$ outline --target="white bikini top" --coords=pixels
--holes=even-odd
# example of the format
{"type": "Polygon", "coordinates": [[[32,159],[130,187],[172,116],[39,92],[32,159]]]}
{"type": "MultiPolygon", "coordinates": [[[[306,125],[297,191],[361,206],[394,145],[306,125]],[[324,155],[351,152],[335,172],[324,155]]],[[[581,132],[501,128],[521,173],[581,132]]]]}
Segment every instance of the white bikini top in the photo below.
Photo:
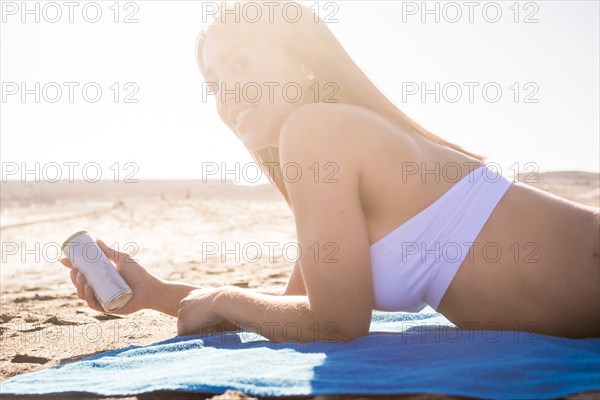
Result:
{"type": "Polygon", "coordinates": [[[484,165],[472,171],[426,208],[370,246],[373,291],[375,309],[383,311],[398,311],[419,312],[427,303],[436,311],[442,298],[476,238],[496,206],[513,182],[495,171],[484,165]]]}

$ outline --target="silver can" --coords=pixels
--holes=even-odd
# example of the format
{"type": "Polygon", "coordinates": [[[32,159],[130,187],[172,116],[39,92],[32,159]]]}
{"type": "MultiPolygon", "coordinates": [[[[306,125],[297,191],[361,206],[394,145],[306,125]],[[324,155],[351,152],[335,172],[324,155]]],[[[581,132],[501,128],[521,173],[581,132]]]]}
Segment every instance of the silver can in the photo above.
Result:
{"type": "Polygon", "coordinates": [[[79,231],[70,236],[62,245],[61,250],[65,256],[78,271],[84,275],[89,285],[93,290],[96,298],[106,312],[110,312],[123,308],[130,301],[133,296],[133,291],[114,267],[110,261],[103,252],[96,242],[87,231],[79,231]]]}

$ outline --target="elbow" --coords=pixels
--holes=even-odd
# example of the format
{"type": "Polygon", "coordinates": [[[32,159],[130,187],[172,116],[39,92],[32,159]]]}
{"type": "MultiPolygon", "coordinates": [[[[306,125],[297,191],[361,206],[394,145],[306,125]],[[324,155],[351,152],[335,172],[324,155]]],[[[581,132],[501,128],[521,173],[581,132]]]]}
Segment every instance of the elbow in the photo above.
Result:
{"type": "Polygon", "coordinates": [[[311,308],[307,298],[298,307],[297,319],[287,323],[280,329],[276,329],[274,334],[270,336],[270,340],[276,343],[285,342],[290,342],[307,343],[321,341],[328,341],[349,342],[361,337],[369,335],[371,320],[371,315],[370,311],[359,318],[358,314],[346,315],[345,318],[332,318],[332,313],[326,313],[329,315],[315,315],[315,312],[311,308]]]}
{"type": "Polygon", "coordinates": [[[332,312],[322,313],[317,313],[307,305],[307,309],[311,322],[311,328],[314,327],[310,335],[302,335],[302,339],[307,342],[318,341],[330,341],[349,342],[369,334],[370,330],[372,309],[368,308],[365,312],[341,313],[332,312]]]}
{"type": "Polygon", "coordinates": [[[349,342],[361,337],[369,335],[370,325],[370,319],[367,323],[351,323],[339,321],[331,322],[317,321],[312,324],[316,329],[310,332],[311,335],[302,336],[305,342],[322,341],[330,341],[349,342]]]}
{"type": "Polygon", "coordinates": [[[315,331],[311,325],[307,331],[308,333],[292,338],[286,335],[277,336],[270,339],[274,343],[283,343],[294,342],[303,344],[321,341],[326,341],[349,342],[361,337],[369,334],[368,330],[335,332],[328,329],[317,331],[315,331]]]}
{"type": "Polygon", "coordinates": [[[340,335],[341,341],[347,342],[352,341],[361,337],[366,336],[369,334],[369,326],[366,327],[362,326],[360,327],[354,327],[348,328],[340,332],[340,335]]]}
{"type": "Polygon", "coordinates": [[[362,312],[358,310],[351,313],[342,313],[338,314],[338,318],[330,319],[336,322],[321,324],[324,328],[324,334],[330,336],[324,340],[336,340],[346,342],[352,341],[369,334],[372,314],[372,310],[369,308],[362,312]]]}
{"type": "Polygon", "coordinates": [[[305,342],[322,341],[328,341],[349,342],[369,334],[369,329],[360,328],[334,329],[332,325],[328,325],[326,324],[325,328],[320,330],[318,338],[308,337],[305,338],[305,342]]]}
{"type": "Polygon", "coordinates": [[[336,322],[321,322],[313,320],[305,326],[301,327],[296,323],[292,330],[288,323],[284,326],[291,329],[283,329],[279,330],[278,334],[271,336],[270,340],[275,343],[293,342],[300,343],[307,343],[323,341],[349,342],[361,337],[369,334],[369,326],[353,327],[344,327],[340,324],[336,322]]]}

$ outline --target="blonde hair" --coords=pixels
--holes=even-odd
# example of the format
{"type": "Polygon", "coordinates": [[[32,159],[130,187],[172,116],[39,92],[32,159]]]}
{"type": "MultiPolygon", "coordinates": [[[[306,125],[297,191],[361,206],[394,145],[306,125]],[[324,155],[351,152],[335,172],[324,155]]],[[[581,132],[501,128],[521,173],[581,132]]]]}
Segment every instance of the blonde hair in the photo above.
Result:
{"type": "MultiPolygon", "coordinates": [[[[274,19],[268,18],[264,15],[257,21],[246,21],[243,17],[235,21],[233,15],[228,21],[222,17],[223,6],[230,8],[231,4],[222,3],[220,11],[215,15],[214,20],[201,31],[198,37],[196,49],[197,62],[202,74],[206,76],[202,51],[206,38],[218,28],[230,29],[234,26],[244,33],[244,38],[263,35],[273,41],[278,40],[280,46],[279,51],[284,52],[287,56],[310,65],[312,71],[319,82],[335,83],[338,90],[337,99],[342,99],[342,103],[358,105],[377,112],[393,123],[409,129],[433,142],[462,153],[483,162],[484,157],[466,150],[432,133],[407,116],[384,95],[355,63],[325,23],[306,7],[290,1],[283,1],[279,3],[285,5],[293,4],[295,8],[301,10],[300,18],[293,23],[278,12],[273,13],[274,19]]],[[[280,170],[272,167],[273,163],[279,163],[277,148],[264,148],[251,154],[282,194],[286,200],[290,204],[280,170]]]]}

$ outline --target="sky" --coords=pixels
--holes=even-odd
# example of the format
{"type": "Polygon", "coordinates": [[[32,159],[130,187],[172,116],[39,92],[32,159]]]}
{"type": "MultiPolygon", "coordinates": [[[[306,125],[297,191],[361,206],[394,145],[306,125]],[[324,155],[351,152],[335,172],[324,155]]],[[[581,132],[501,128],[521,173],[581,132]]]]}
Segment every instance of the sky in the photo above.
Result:
{"type": "MultiPolygon", "coordinates": [[[[75,1],[71,7],[60,1],[2,1],[0,35],[0,157],[3,180],[110,179],[225,179],[241,184],[256,183],[246,166],[253,160],[234,134],[218,119],[213,98],[202,99],[202,77],[195,62],[195,40],[214,2],[154,1],[75,1]]],[[[472,2],[426,2],[396,1],[300,1],[318,12],[349,53],[375,84],[405,113],[432,132],[471,151],[486,155],[510,176],[513,171],[599,170],[599,1],[472,2]]]]}

